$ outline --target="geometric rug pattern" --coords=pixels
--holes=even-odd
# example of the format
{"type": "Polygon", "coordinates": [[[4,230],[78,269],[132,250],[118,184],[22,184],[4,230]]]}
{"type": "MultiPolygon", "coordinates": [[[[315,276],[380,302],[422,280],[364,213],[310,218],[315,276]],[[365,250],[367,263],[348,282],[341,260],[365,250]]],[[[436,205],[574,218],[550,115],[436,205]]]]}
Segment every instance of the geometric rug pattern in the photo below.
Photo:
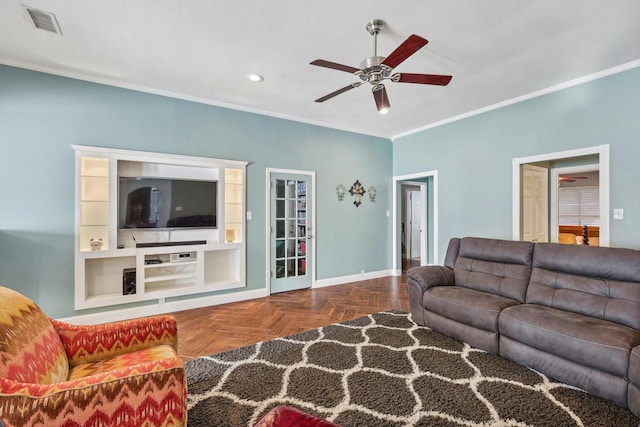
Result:
{"type": "Polygon", "coordinates": [[[384,312],[257,344],[187,361],[189,426],[251,426],[274,406],[286,405],[295,407],[343,426],[392,427],[443,426],[638,426],[640,420],[625,409],[514,363],[415,324],[407,313],[384,312]]]}

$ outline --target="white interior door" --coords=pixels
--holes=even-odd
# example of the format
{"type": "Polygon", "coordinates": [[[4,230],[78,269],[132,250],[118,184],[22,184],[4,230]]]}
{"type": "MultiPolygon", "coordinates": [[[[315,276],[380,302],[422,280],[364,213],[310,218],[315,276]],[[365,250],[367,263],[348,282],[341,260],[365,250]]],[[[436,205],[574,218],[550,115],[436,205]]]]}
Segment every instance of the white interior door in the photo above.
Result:
{"type": "Polygon", "coordinates": [[[421,220],[422,216],[421,201],[421,195],[420,190],[412,190],[408,192],[408,224],[410,241],[408,246],[409,250],[408,258],[413,259],[421,257],[421,242],[422,224],[421,220]]]}
{"type": "Polygon", "coordinates": [[[526,241],[541,242],[549,242],[548,220],[549,212],[549,199],[548,182],[549,176],[547,168],[526,164],[522,166],[522,234],[521,239],[526,241]]]}
{"type": "Polygon", "coordinates": [[[271,178],[270,203],[270,283],[271,294],[312,287],[311,261],[313,256],[312,232],[313,228],[312,202],[313,198],[311,180],[311,176],[299,174],[272,173],[271,178]]]}

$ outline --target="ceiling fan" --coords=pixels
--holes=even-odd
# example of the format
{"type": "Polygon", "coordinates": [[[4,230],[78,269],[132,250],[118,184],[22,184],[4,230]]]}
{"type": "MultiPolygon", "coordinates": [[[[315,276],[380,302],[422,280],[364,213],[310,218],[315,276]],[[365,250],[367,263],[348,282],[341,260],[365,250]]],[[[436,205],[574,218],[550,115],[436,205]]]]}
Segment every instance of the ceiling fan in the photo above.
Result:
{"type": "Polygon", "coordinates": [[[378,111],[383,114],[389,111],[390,106],[383,80],[390,80],[394,82],[426,84],[445,86],[450,82],[453,76],[443,75],[407,73],[393,73],[393,69],[404,61],[429,42],[425,39],[415,34],[410,36],[387,57],[377,56],[377,37],[380,31],[385,27],[386,23],[380,19],[375,19],[367,22],[366,29],[374,38],[374,56],[364,59],[358,68],[320,59],[314,60],[309,64],[351,73],[359,77],[361,81],[346,86],[315,100],[315,102],[323,102],[347,91],[360,86],[367,82],[371,84],[374,97],[378,111]]]}

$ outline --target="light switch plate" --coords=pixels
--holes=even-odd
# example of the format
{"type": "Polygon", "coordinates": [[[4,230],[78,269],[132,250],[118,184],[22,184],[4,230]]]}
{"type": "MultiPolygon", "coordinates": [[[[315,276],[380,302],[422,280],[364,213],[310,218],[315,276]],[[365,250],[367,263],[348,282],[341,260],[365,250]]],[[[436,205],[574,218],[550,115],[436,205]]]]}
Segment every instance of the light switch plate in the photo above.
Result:
{"type": "Polygon", "coordinates": [[[616,220],[622,220],[624,217],[624,213],[623,209],[613,209],[613,219],[616,220]]]}
{"type": "Polygon", "coordinates": [[[252,220],[252,211],[247,211],[246,214],[246,219],[248,220],[252,220]]]}

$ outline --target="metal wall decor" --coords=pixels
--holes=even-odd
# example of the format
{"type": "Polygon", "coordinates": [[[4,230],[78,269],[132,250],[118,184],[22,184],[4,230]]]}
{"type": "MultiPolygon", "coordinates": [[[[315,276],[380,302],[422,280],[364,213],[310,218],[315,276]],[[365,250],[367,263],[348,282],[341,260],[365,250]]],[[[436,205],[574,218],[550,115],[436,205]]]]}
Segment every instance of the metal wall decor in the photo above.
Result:
{"type": "Polygon", "coordinates": [[[361,203],[362,197],[365,193],[364,187],[362,185],[359,181],[360,180],[356,180],[349,190],[349,192],[355,199],[353,203],[358,208],[361,203]]]}
{"type": "Polygon", "coordinates": [[[367,191],[369,195],[369,198],[371,202],[375,202],[376,197],[377,193],[377,189],[373,186],[370,186],[367,191]]]}
{"type": "MultiPolygon", "coordinates": [[[[374,186],[370,186],[366,191],[363,185],[358,179],[353,184],[349,190],[349,192],[354,198],[353,204],[358,208],[362,203],[362,199],[365,193],[369,193],[369,198],[372,203],[376,201],[377,190],[374,186]]],[[[338,184],[335,190],[339,201],[343,201],[346,193],[347,192],[346,187],[342,184],[338,184]]]]}

